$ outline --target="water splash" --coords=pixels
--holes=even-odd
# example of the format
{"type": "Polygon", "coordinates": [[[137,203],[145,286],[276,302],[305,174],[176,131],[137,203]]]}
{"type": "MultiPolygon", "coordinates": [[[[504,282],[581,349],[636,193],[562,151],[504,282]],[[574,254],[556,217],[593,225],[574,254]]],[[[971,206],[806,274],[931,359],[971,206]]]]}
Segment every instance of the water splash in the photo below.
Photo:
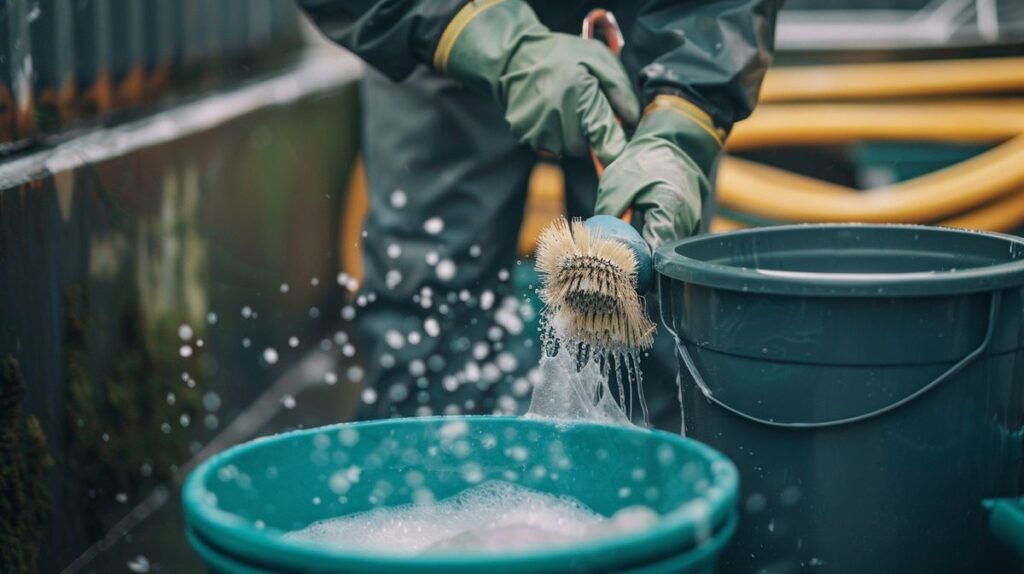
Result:
{"type": "Polygon", "coordinates": [[[534,384],[532,400],[527,416],[568,420],[584,420],[626,425],[636,422],[643,426],[650,426],[649,413],[643,391],[643,383],[638,350],[598,348],[569,338],[558,328],[562,323],[559,316],[551,316],[546,312],[542,319],[541,334],[543,353],[540,364],[540,376],[534,384]],[[640,407],[640,413],[634,413],[634,403],[640,407]]]}

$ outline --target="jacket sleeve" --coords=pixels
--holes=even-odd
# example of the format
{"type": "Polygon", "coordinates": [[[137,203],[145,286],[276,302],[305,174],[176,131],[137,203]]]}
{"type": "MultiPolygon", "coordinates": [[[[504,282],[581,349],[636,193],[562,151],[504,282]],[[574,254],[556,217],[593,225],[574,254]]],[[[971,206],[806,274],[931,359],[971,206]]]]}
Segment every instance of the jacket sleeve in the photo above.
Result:
{"type": "Polygon", "coordinates": [[[446,26],[468,0],[297,0],[298,4],[326,37],[356,54],[370,65],[396,81],[405,78],[418,64],[431,62],[434,50],[446,26]]]}
{"type": "Polygon", "coordinates": [[[627,46],[640,69],[639,80],[644,101],[651,101],[660,93],[680,96],[692,102],[709,114],[716,126],[727,133],[735,122],[746,118],[755,106],[763,76],[772,59],[776,16],[783,0],[725,0],[703,1],[652,0],[640,9],[634,24],[632,46],[627,46]]]}

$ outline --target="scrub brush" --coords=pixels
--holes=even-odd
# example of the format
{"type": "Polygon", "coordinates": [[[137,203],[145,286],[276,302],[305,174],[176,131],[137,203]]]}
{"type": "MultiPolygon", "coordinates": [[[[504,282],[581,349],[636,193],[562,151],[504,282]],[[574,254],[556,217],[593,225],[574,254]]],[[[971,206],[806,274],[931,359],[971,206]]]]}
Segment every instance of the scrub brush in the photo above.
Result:
{"type": "Polygon", "coordinates": [[[640,292],[650,283],[652,273],[650,251],[646,243],[630,225],[612,216],[595,216],[584,222],[576,218],[570,223],[560,217],[541,233],[538,241],[537,268],[542,277],[541,298],[548,307],[551,326],[559,335],[597,349],[624,351],[651,348],[656,325],[647,317],[640,292]]]}

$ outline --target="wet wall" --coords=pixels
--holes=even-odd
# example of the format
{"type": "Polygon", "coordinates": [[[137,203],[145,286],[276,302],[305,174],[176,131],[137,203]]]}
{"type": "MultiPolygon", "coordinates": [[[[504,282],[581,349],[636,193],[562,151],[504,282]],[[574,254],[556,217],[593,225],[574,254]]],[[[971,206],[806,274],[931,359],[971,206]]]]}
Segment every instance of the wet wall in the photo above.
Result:
{"type": "Polygon", "coordinates": [[[155,497],[174,496],[184,467],[276,378],[322,338],[336,322],[345,291],[335,284],[342,204],[356,149],[358,64],[336,49],[307,47],[288,65],[134,115],[128,122],[106,121],[0,161],[0,572],[56,572],[81,563],[83,554],[101,552],[108,536],[155,497]]]}

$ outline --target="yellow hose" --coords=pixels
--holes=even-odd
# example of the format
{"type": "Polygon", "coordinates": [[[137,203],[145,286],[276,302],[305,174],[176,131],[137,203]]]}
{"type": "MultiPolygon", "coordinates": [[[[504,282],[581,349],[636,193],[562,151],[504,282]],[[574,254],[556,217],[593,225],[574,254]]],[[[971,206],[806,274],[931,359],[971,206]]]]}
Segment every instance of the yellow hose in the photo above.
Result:
{"type": "Polygon", "coordinates": [[[873,222],[934,222],[1024,189],[1024,136],[1019,136],[995,148],[955,165],[903,183],[860,193],[837,193],[837,186],[804,177],[800,186],[792,186],[793,175],[762,165],[752,172],[749,162],[732,158],[725,162],[719,177],[719,196],[722,203],[740,211],[772,220],[833,222],[850,221],[873,222]]]}
{"type": "Polygon", "coordinates": [[[1020,191],[1006,198],[966,214],[946,220],[942,224],[948,226],[971,229],[980,229],[1001,232],[1011,232],[1020,228],[1024,222],[1024,187],[1020,191]]]}
{"type": "Polygon", "coordinates": [[[981,93],[1004,93],[1024,91],[1024,57],[920,62],[906,62],[828,66],[815,66],[771,69],[766,76],[761,91],[761,102],[851,99],[870,99],[900,97],[974,94],[981,93]]]}
{"type": "Polygon", "coordinates": [[[926,102],[891,104],[777,104],[761,106],[750,118],[738,124],[727,142],[730,151],[772,146],[805,144],[844,143],[857,139],[876,140],[986,142],[1002,141],[1024,133],[1024,100],[1014,99],[994,102],[926,102]]]}

